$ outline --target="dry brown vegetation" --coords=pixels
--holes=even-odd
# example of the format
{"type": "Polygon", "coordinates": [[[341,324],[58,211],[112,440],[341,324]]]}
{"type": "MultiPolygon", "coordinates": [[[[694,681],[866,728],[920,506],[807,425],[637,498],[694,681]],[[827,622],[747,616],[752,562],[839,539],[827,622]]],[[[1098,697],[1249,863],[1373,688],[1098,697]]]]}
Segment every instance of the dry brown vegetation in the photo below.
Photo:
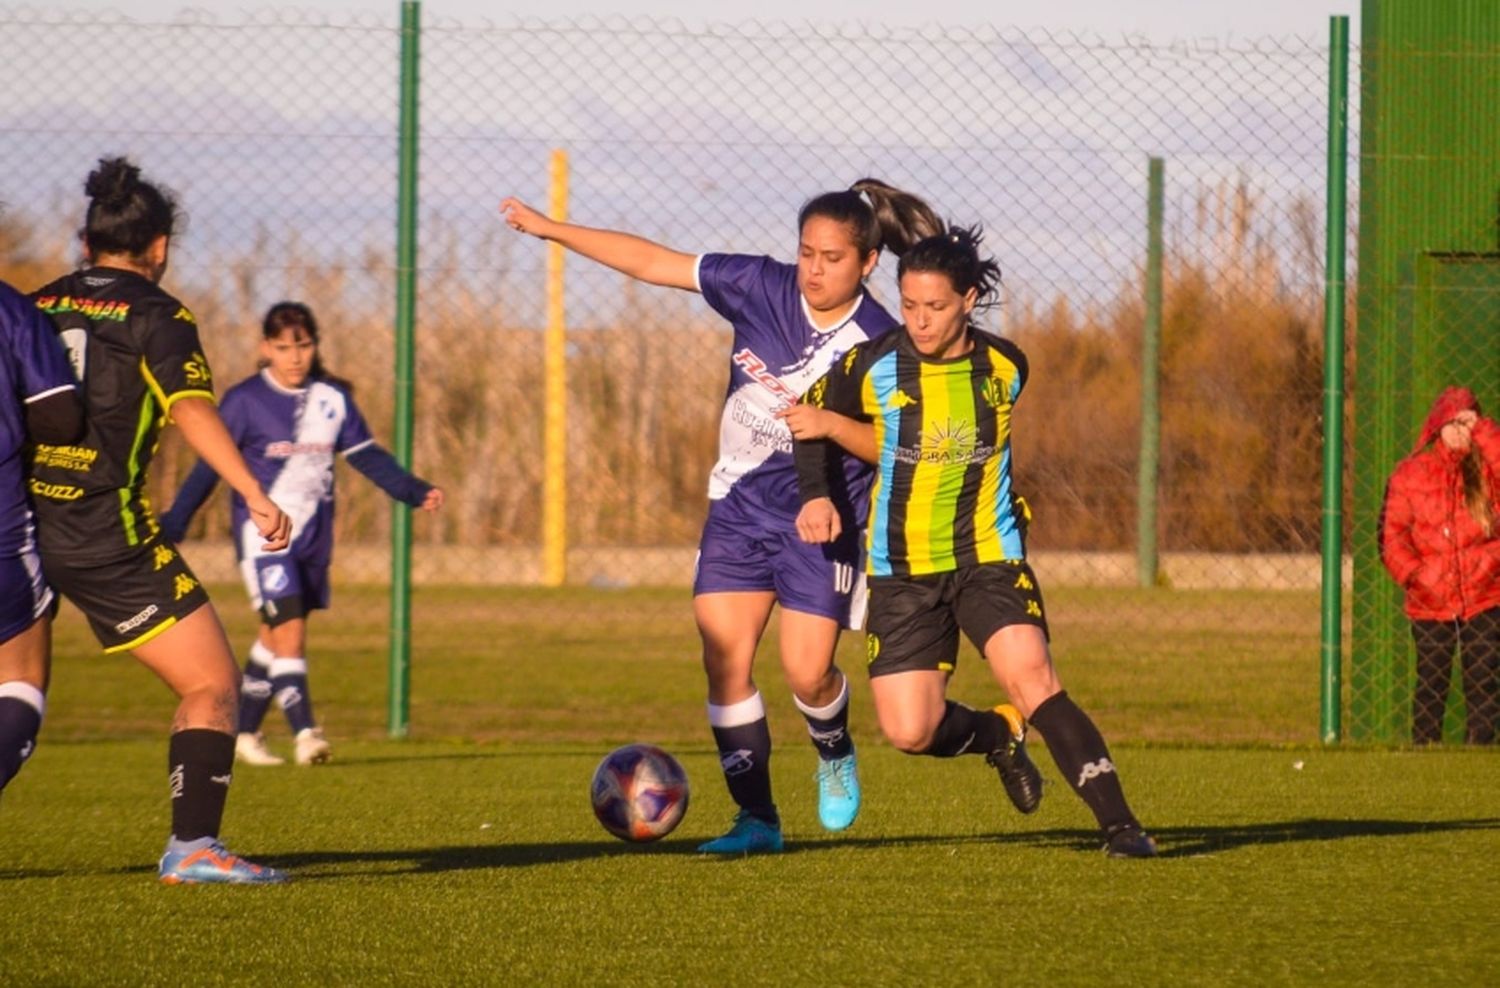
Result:
{"type": "MultiPolygon", "coordinates": [[[[1257,227],[1258,205],[1243,186],[1204,190],[1188,234],[1176,234],[1166,256],[1161,379],[1161,548],[1236,551],[1314,551],[1318,535],[1322,351],[1320,295],[1310,209],[1294,207],[1295,243],[1288,248],[1257,227]]],[[[701,520],[727,370],[728,330],[669,292],[626,291],[608,324],[571,333],[569,348],[569,538],[584,545],[667,545],[692,543],[701,520]]],[[[471,288],[460,262],[445,258],[422,281],[418,309],[415,462],[418,472],[448,489],[450,508],[416,526],[420,541],[470,545],[532,545],[539,540],[542,488],[542,334],[471,288]]],[[[1033,377],[1016,414],[1016,482],[1038,511],[1033,544],[1042,548],[1123,549],[1135,544],[1143,310],[1139,280],[1118,285],[1110,300],[1081,304],[1062,296],[1013,300],[1004,330],[1028,352],[1033,377]]],[[[264,272],[291,273],[292,292],[325,316],[324,362],[356,385],[358,400],[379,437],[390,439],[394,288],[388,260],[373,251],[351,266],[319,264],[292,246],[274,254],[263,240],[215,267],[220,278],[200,284],[192,272],[175,274],[167,285],[194,309],[221,389],[252,371],[259,316],[270,300],[259,285],[264,272]]],[[[25,221],[11,214],[0,226],[0,276],[23,289],[33,289],[71,262],[58,251],[38,249],[25,221]]],[[[383,537],[390,516],[381,494],[359,478],[341,483],[340,534],[369,540],[383,537]]],[[[192,464],[175,433],[168,432],[158,457],[152,488],[160,504],[192,464]]],[[[195,523],[206,536],[222,534],[226,520],[216,501],[195,523]]]]}

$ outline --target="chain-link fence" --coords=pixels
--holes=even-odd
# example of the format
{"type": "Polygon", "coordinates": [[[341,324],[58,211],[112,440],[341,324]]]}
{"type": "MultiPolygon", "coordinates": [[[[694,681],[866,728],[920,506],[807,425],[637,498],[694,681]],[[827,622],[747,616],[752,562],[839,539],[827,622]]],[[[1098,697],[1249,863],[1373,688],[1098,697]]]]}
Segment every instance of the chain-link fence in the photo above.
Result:
{"type": "MultiPolygon", "coordinates": [[[[460,22],[428,17],[421,34],[420,253],[415,470],[448,489],[449,509],[416,522],[415,574],[420,587],[511,586],[539,579],[545,246],[498,223],[494,206],[508,193],[544,207],[551,152],[568,152],[572,220],[631,231],[680,249],[793,255],[799,204],[869,174],[924,196],[949,218],[982,224],[1004,271],[1004,302],[987,320],[1026,349],[1034,375],[1016,412],[1015,477],[1037,512],[1030,539],[1058,629],[1058,656],[1118,656],[1118,676],[1161,690],[1139,657],[1218,667],[1229,684],[1271,666],[1283,688],[1306,694],[1305,721],[1255,723],[1260,697],[1245,694],[1237,727],[1164,698],[1158,737],[1295,740],[1316,736],[1322,303],[1328,54],[1325,42],[1293,39],[1167,45],[1038,31],[627,20],[460,22]],[[1166,162],[1157,586],[1139,588],[1136,553],[1148,157],[1166,162]]],[[[169,287],[194,307],[221,384],[252,372],[259,315],[284,296],[307,300],[323,319],[326,364],[350,380],[376,431],[389,435],[399,31],[393,18],[330,19],[295,13],[187,15],[161,23],[0,8],[7,43],[0,153],[4,277],[28,289],[72,261],[83,177],[102,152],[126,152],[179,193],[191,221],[176,247],[169,287]]],[[[568,583],[602,588],[655,585],[685,588],[680,599],[651,598],[688,622],[686,594],[727,375],[729,330],[695,295],[639,285],[574,257],[566,265],[569,402],[568,583]]],[[[386,580],[388,511],[380,493],[356,478],[340,486],[337,583],[386,580]]],[[[168,496],[191,459],[170,443],[159,458],[158,497],[168,496]]],[[[223,510],[200,511],[194,538],[225,543],[223,510]]],[[[191,553],[206,576],[230,579],[228,550],[191,553]]],[[[869,282],[878,299],[893,301],[893,265],[884,261],[869,282]]],[[[555,603],[560,625],[579,608],[573,599],[555,603]]]]}
{"type": "Polygon", "coordinates": [[[1488,3],[1428,5],[1391,3],[1366,25],[1362,80],[1364,138],[1360,180],[1363,193],[1355,412],[1354,596],[1350,730],[1354,738],[1384,742],[1492,740],[1497,713],[1493,695],[1500,661],[1500,436],[1486,426],[1443,428],[1443,422],[1462,416],[1467,398],[1439,397],[1449,387],[1468,387],[1491,418],[1500,403],[1500,136],[1487,110],[1500,98],[1500,12],[1488,3]]]}

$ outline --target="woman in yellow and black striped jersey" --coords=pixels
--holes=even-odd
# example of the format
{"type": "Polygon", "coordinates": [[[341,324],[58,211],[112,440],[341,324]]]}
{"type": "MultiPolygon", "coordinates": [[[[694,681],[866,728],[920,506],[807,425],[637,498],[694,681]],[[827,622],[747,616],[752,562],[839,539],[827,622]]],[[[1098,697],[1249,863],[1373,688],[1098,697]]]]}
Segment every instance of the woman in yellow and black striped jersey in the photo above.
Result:
{"type": "Polygon", "coordinates": [[[1000,274],[997,263],[979,254],[979,230],[957,227],[918,243],[901,257],[898,270],[903,331],[859,344],[808,390],[803,402],[782,413],[793,434],[803,508],[798,520],[799,535],[811,543],[837,538],[841,525],[827,492],[842,448],[876,465],[866,537],[870,596],[866,639],[871,688],[882,732],[905,752],[940,757],[982,753],[995,768],[1012,802],[1023,812],[1033,812],[1041,798],[1041,778],[1024,745],[1027,721],[1039,728],[1057,767],[1100,822],[1106,851],[1113,857],[1151,857],[1157,850],[1126,802],[1112,758],[1096,726],[1062,688],[1051,659],[1041,590],[1025,556],[1026,505],[1011,489],[1011,413],[1029,374],[1025,356],[1014,343],[973,326],[972,313],[994,302],[1000,274]],[[977,646],[1013,703],[982,712],[946,698],[946,686],[956,665],[960,630],[977,646]]]}

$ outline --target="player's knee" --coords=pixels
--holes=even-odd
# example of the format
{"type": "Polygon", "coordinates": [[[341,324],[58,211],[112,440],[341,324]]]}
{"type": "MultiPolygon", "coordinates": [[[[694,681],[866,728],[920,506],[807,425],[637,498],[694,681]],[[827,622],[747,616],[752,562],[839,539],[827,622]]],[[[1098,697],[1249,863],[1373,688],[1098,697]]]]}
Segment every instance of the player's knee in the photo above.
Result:
{"type": "Polygon", "coordinates": [[[908,754],[922,754],[931,748],[935,732],[933,727],[916,722],[893,724],[882,724],[882,730],[888,741],[899,750],[908,754]]]}

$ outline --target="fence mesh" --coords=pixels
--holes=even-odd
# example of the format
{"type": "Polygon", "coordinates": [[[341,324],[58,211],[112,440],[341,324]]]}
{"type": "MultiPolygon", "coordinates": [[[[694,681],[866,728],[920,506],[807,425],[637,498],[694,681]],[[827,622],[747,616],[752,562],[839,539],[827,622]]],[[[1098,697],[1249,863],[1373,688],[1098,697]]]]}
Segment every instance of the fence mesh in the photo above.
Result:
{"type": "MultiPolygon", "coordinates": [[[[1145,692],[1169,682],[1130,663],[1148,653],[1174,667],[1216,665],[1230,681],[1268,667],[1306,697],[1305,718],[1256,722],[1259,698],[1247,695],[1235,727],[1165,697],[1156,736],[1305,741],[1316,736],[1325,143],[1328,51],[1323,41],[1288,39],[1161,45],[1035,30],[619,20],[472,22],[428,17],[422,29],[416,471],[447,488],[449,508],[415,522],[418,587],[527,585],[539,579],[545,246],[498,223],[495,204],[508,193],[544,207],[550,153],[569,154],[572,220],[634,232],[682,250],[793,255],[799,204],[869,174],[922,195],[951,219],[981,223],[1004,272],[1003,303],[987,320],[1027,350],[1034,376],[1016,412],[1016,484],[1034,504],[1034,564],[1051,594],[1059,657],[1115,654],[1145,692]],[[1166,161],[1158,586],[1137,587],[1136,534],[1148,157],[1166,161]]],[[[368,419],[389,437],[399,30],[395,19],[294,13],[186,14],[158,22],[7,7],[0,156],[0,275],[28,289],[74,262],[82,178],[100,154],[125,152],[178,192],[191,221],[176,245],[168,287],[194,308],[221,384],[252,373],[259,316],[278,298],[302,298],[321,316],[325,363],[352,381],[368,419]],[[88,59],[88,72],[59,70],[59,49],[88,59]]],[[[573,257],[566,264],[569,387],[568,582],[601,588],[659,585],[683,590],[642,604],[688,618],[687,591],[727,376],[729,331],[695,295],[643,286],[573,257]]],[[[336,585],[386,581],[388,512],[382,494],[356,476],[340,484],[336,585]]],[[[196,520],[189,556],[208,579],[232,580],[224,508],[211,504],[196,520]]],[[[157,500],[169,499],[192,457],[168,440],[153,479],[157,500]]],[[[885,260],[869,282],[878,299],[893,301],[893,266],[885,260]]],[[[577,601],[547,602],[565,627],[577,601]]],[[[368,602],[371,633],[383,627],[384,611],[368,602]]],[[[432,633],[419,599],[414,636],[432,633]]]]}
{"type": "Polygon", "coordinates": [[[1468,386],[1491,417],[1500,402],[1500,220],[1496,196],[1500,135],[1480,114],[1500,96],[1500,12],[1483,3],[1435,7],[1393,4],[1367,26],[1361,81],[1364,137],[1360,180],[1364,195],[1354,408],[1353,629],[1350,733],[1355,739],[1392,742],[1493,738],[1495,708],[1484,709],[1483,691],[1494,690],[1500,642],[1500,525],[1500,439],[1475,445],[1475,498],[1469,502],[1441,435],[1422,453],[1415,453],[1426,418],[1445,387],[1468,386]],[[1419,676],[1414,631],[1421,632],[1424,671],[1419,676]],[[1479,532],[1487,512],[1492,532],[1487,541],[1479,532]],[[1381,531],[1391,569],[1382,566],[1381,531]],[[1408,620],[1407,602],[1421,623],[1408,620]]]}

